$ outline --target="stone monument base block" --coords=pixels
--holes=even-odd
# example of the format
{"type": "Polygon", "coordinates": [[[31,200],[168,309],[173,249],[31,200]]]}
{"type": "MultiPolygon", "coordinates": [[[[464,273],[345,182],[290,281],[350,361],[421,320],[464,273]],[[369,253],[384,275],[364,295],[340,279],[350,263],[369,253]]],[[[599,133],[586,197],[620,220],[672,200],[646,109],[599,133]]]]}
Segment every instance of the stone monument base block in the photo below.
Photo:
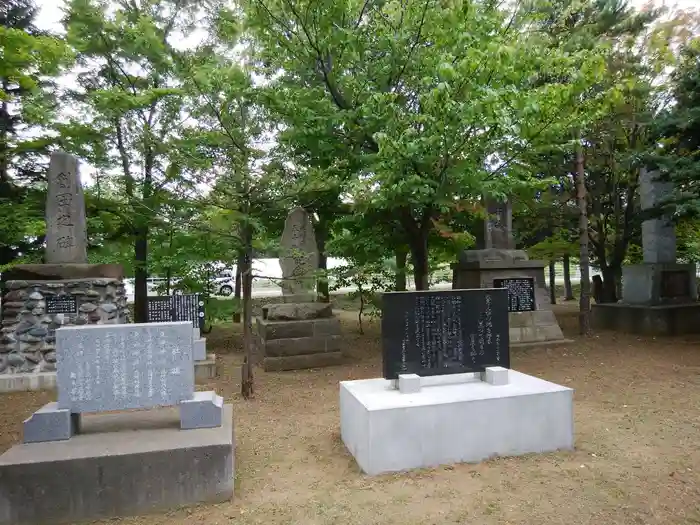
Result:
{"type": "Polygon", "coordinates": [[[634,305],[685,304],[696,301],[698,297],[697,291],[696,264],[664,263],[647,263],[635,265],[624,266],[622,270],[622,303],[634,305]]]}
{"type": "Polygon", "coordinates": [[[256,326],[259,355],[263,356],[263,366],[265,371],[282,371],[338,365],[344,363],[341,348],[341,326],[338,318],[324,318],[300,320],[274,321],[260,318],[256,318],[256,326]]]}
{"type": "Polygon", "coordinates": [[[212,353],[206,354],[206,359],[194,362],[194,366],[195,382],[204,382],[217,376],[216,361],[216,354],[212,353]]]}
{"type": "Polygon", "coordinates": [[[101,518],[144,514],[197,503],[226,501],[232,499],[234,486],[234,450],[232,405],[224,405],[222,427],[180,431],[180,420],[177,408],[166,408],[148,411],[89,415],[82,418],[82,433],[66,441],[16,445],[0,457],[0,525],[47,524],[70,523],[101,518]]]}
{"type": "Polygon", "coordinates": [[[3,393],[28,391],[55,390],[57,382],[56,372],[44,372],[42,373],[28,373],[0,375],[0,394],[3,393]]]}
{"type": "Polygon", "coordinates": [[[509,332],[510,348],[513,349],[544,345],[555,345],[572,343],[573,341],[565,338],[559,325],[553,310],[537,310],[526,312],[509,312],[509,332]]]}
{"type": "Polygon", "coordinates": [[[331,352],[283,357],[265,357],[263,360],[263,367],[266,372],[286,371],[315,368],[321,368],[331,366],[341,365],[345,363],[345,359],[341,351],[331,352]]]}
{"type": "Polygon", "coordinates": [[[627,333],[652,336],[669,336],[700,333],[700,303],[656,305],[631,305],[622,303],[592,304],[591,319],[591,327],[597,330],[612,330],[627,333]]]}
{"type": "Polygon", "coordinates": [[[453,274],[452,289],[473,289],[494,287],[497,279],[533,279],[536,308],[531,311],[509,312],[509,338],[511,348],[570,343],[572,341],[565,338],[550,305],[549,295],[545,288],[544,275],[545,262],[528,260],[525,252],[517,250],[471,250],[463,252],[460,256],[460,262],[452,265],[453,274]]]}
{"type": "Polygon", "coordinates": [[[396,382],[380,378],[340,382],[340,411],[342,440],[363,471],[370,475],[465,462],[479,462],[495,456],[512,456],[573,448],[573,390],[510,369],[504,385],[503,368],[488,374],[462,374],[422,377],[420,388],[412,393],[403,393],[394,386],[396,382]]]}

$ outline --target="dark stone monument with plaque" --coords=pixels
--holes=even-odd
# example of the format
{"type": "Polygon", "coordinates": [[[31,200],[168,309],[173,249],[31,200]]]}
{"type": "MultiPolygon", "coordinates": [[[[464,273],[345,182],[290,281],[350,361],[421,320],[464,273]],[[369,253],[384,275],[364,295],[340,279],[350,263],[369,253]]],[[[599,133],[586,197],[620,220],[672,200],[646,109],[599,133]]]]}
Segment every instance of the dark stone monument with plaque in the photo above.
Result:
{"type": "Polygon", "coordinates": [[[457,263],[452,265],[453,273],[452,289],[468,289],[502,287],[508,290],[509,332],[510,348],[535,345],[567,343],[551,307],[548,294],[545,288],[545,262],[529,260],[526,251],[516,249],[512,231],[512,208],[510,202],[500,202],[485,198],[487,217],[484,222],[482,231],[477,236],[477,249],[463,251],[457,263]]]}
{"type": "Polygon", "coordinates": [[[398,379],[399,374],[415,374],[419,376],[454,374],[469,372],[484,372],[487,366],[510,368],[508,330],[508,293],[501,289],[385,293],[382,297],[383,306],[382,325],[383,369],[385,379],[398,379]]]}
{"type": "Polygon", "coordinates": [[[123,282],[123,271],[120,265],[88,264],[85,206],[77,158],[61,152],[52,154],[49,168],[46,209],[46,244],[44,264],[26,264],[14,266],[3,272],[0,282],[2,332],[0,336],[0,392],[18,390],[33,390],[55,387],[56,356],[55,331],[59,326],[128,323],[127,299],[123,282]]]}
{"type": "MultiPolygon", "coordinates": [[[[697,284],[695,264],[678,263],[676,259],[676,240],[675,227],[669,216],[645,220],[642,225],[643,264],[623,266],[622,283],[622,299],[617,303],[599,303],[592,306],[592,327],[599,329],[608,329],[648,335],[668,335],[700,333],[700,305],[697,301],[697,284]]],[[[656,180],[656,172],[645,170],[640,171],[639,186],[641,208],[645,211],[657,208],[673,190],[672,184],[656,180]]]]}
{"type": "Polygon", "coordinates": [[[198,294],[181,294],[169,296],[148,296],[148,322],[166,322],[187,321],[193,324],[194,343],[194,356],[195,378],[202,381],[216,377],[216,354],[206,352],[206,339],[201,336],[201,332],[204,327],[205,315],[205,302],[198,294]]]}
{"type": "Polygon", "coordinates": [[[343,357],[340,347],[341,333],[339,320],[333,314],[331,304],[316,302],[315,287],[316,278],[314,274],[318,267],[318,251],[314,229],[309,214],[302,208],[295,208],[288,214],[281,241],[282,252],[279,260],[283,275],[282,294],[278,303],[266,305],[263,309],[263,315],[255,320],[257,346],[265,371],[281,371],[330,366],[343,363],[343,357]]]}
{"type": "Polygon", "coordinates": [[[340,382],[341,438],[363,471],[370,475],[463,462],[478,462],[495,457],[573,448],[573,390],[510,369],[509,338],[509,307],[528,308],[529,289],[516,280],[498,288],[488,288],[384,293],[382,297],[383,378],[340,382]],[[509,293],[508,284],[521,295],[516,297],[509,293]]]}
{"type": "Polygon", "coordinates": [[[58,373],[58,401],[47,404],[24,421],[23,443],[15,446],[0,457],[0,525],[17,525],[41,522],[66,523],[137,514],[189,504],[226,501],[233,496],[233,445],[232,407],[213,391],[197,392],[194,387],[193,356],[193,334],[191,322],[157,323],[67,327],[56,330],[58,373]]]}

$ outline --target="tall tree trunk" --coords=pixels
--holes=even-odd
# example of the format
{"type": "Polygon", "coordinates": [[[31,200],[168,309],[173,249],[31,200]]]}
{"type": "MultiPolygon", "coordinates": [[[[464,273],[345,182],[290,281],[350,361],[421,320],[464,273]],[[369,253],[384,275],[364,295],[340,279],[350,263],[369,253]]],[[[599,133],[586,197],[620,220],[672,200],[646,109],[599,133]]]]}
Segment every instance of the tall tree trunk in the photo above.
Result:
{"type": "Polygon", "coordinates": [[[563,259],[564,276],[565,296],[565,301],[576,300],[574,295],[571,281],[570,268],[570,255],[566,254],[563,259]]]}
{"type": "Polygon", "coordinates": [[[244,250],[239,253],[237,260],[234,287],[234,299],[237,309],[233,315],[233,323],[241,323],[241,302],[242,284],[241,279],[242,273],[242,267],[244,264],[245,251],[244,250]]]}
{"type": "Polygon", "coordinates": [[[243,281],[242,288],[243,334],[243,339],[245,359],[242,369],[241,388],[241,393],[245,400],[253,396],[253,367],[255,362],[254,355],[255,350],[253,346],[252,329],[252,229],[247,220],[249,210],[246,206],[246,218],[242,228],[244,252],[243,262],[241,270],[241,276],[243,281]]]}
{"type": "Polygon", "coordinates": [[[589,259],[588,234],[587,198],[586,191],[584,157],[580,137],[579,135],[576,146],[576,190],[577,202],[579,210],[579,243],[581,283],[579,321],[579,328],[582,335],[590,335],[590,282],[589,271],[590,263],[589,259]]]}
{"type": "Polygon", "coordinates": [[[415,290],[429,290],[429,274],[428,251],[428,231],[420,231],[420,234],[410,240],[410,245],[413,267],[413,271],[415,290]]]}
{"type": "Polygon", "coordinates": [[[328,225],[327,221],[320,219],[317,224],[316,238],[317,242],[318,258],[318,269],[323,271],[323,275],[317,281],[317,296],[321,302],[330,302],[329,283],[325,273],[327,270],[327,255],[325,249],[328,236],[328,225]]]}
{"type": "Polygon", "coordinates": [[[148,252],[148,237],[149,229],[147,225],[143,224],[145,220],[141,219],[142,224],[137,228],[136,232],[134,248],[135,259],[134,272],[134,278],[135,282],[134,289],[134,321],[137,323],[144,323],[148,322],[148,290],[147,286],[148,270],[147,258],[148,252]]]}
{"type": "Polygon", "coordinates": [[[613,265],[606,265],[601,268],[602,277],[603,281],[602,300],[603,303],[616,303],[618,299],[617,296],[617,276],[619,272],[613,265]]]}
{"type": "Polygon", "coordinates": [[[396,291],[406,291],[407,276],[406,275],[406,265],[408,253],[408,249],[405,245],[395,249],[396,274],[395,277],[395,285],[396,291]]]}
{"type": "Polygon", "coordinates": [[[550,303],[555,306],[556,303],[556,279],[555,262],[551,261],[549,264],[549,283],[550,303]]]}

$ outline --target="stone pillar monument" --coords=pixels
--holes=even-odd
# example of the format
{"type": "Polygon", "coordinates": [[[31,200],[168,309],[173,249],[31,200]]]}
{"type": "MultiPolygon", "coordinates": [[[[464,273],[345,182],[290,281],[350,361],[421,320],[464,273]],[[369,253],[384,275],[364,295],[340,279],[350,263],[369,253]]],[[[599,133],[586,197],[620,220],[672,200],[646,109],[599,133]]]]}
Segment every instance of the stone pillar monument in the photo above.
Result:
{"type": "Polygon", "coordinates": [[[50,163],[46,208],[46,235],[45,264],[17,265],[3,272],[0,282],[2,297],[0,344],[0,391],[36,389],[54,387],[56,366],[55,329],[61,325],[113,324],[126,322],[128,317],[122,267],[118,265],[92,265],[87,263],[87,243],[85,203],[76,158],[64,153],[53,153],[50,163]]]}
{"type": "Polygon", "coordinates": [[[317,303],[315,290],[316,280],[315,274],[318,268],[318,252],[313,226],[309,214],[302,208],[295,208],[289,214],[286,220],[281,242],[280,265],[283,273],[282,290],[283,294],[279,303],[264,306],[262,316],[256,319],[258,349],[265,371],[276,371],[323,367],[342,363],[342,353],[340,349],[340,322],[333,316],[331,303],[317,303]]]}
{"type": "MultiPolygon", "coordinates": [[[[697,284],[695,263],[685,264],[676,262],[676,240],[675,227],[669,216],[646,219],[642,224],[643,264],[622,267],[622,300],[616,304],[597,304],[592,306],[592,324],[594,328],[615,330],[652,335],[667,335],[691,333],[700,333],[700,306],[697,302],[697,284]]],[[[659,207],[673,190],[673,184],[657,180],[657,172],[642,169],[639,178],[640,205],[644,213],[659,207]]]]}
{"type": "Polygon", "coordinates": [[[464,251],[456,264],[452,264],[453,274],[452,289],[487,288],[507,288],[509,293],[509,334],[511,347],[547,344],[555,344],[569,342],[564,337],[552,310],[545,287],[544,267],[548,265],[542,261],[530,261],[525,251],[515,249],[512,224],[512,206],[510,201],[502,202],[484,198],[487,217],[484,221],[482,230],[477,237],[477,249],[464,251]]]}

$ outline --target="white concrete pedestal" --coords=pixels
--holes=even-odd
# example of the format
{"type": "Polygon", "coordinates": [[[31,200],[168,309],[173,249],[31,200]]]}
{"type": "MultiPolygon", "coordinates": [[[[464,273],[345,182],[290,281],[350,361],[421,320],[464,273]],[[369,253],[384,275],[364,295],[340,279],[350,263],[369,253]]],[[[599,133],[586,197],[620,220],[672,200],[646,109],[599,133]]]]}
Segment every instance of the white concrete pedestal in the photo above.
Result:
{"type": "Polygon", "coordinates": [[[341,438],[364,472],[370,475],[463,462],[479,462],[494,456],[511,456],[573,448],[573,390],[515,371],[496,367],[482,374],[459,374],[427,377],[403,376],[397,382],[380,378],[340,382],[341,438]]]}

